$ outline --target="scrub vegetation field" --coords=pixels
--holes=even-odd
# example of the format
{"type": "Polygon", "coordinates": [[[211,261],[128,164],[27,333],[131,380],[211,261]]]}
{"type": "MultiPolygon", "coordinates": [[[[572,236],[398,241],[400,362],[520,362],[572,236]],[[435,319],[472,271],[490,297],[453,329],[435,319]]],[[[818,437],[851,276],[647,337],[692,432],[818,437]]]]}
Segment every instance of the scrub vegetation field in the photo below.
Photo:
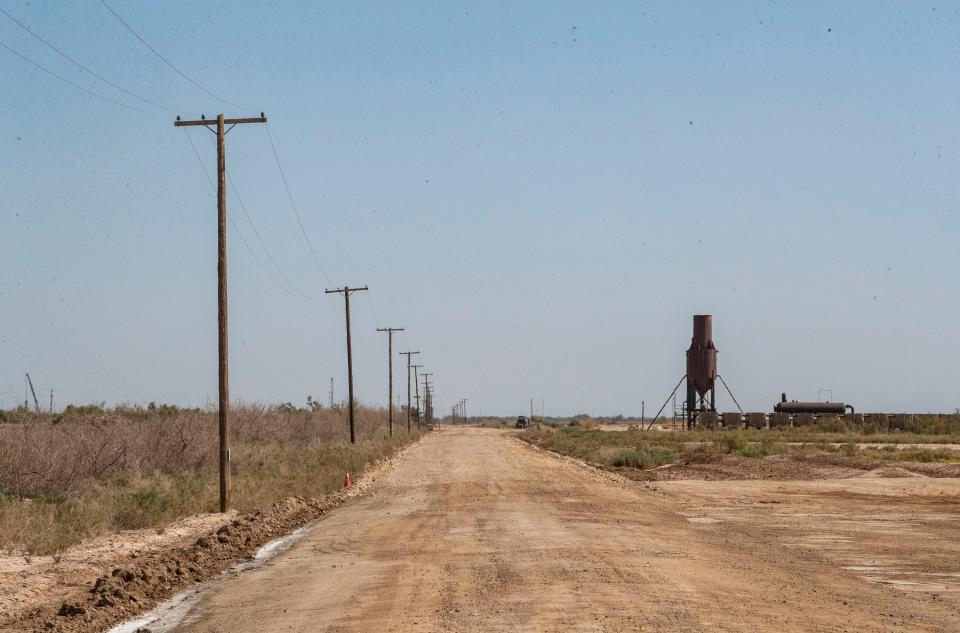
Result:
{"type": "MultiPolygon", "coordinates": [[[[218,502],[218,436],[216,411],[150,405],[145,408],[71,407],[59,415],[36,414],[24,411],[1,413],[0,433],[0,550],[27,556],[57,553],[85,538],[128,529],[154,528],[160,531],[180,517],[216,511],[218,502]]],[[[346,412],[342,407],[327,408],[312,402],[309,408],[242,406],[231,411],[232,503],[241,513],[262,510],[290,496],[316,497],[342,486],[346,471],[356,475],[368,465],[387,456],[417,437],[416,429],[408,436],[405,424],[397,424],[393,437],[389,437],[387,411],[360,406],[357,411],[357,446],[349,443],[346,412]]]]}
{"type": "Polygon", "coordinates": [[[871,472],[884,476],[960,477],[960,415],[917,417],[910,432],[876,433],[870,428],[850,429],[838,420],[816,427],[727,431],[696,430],[686,431],[642,430],[636,426],[614,433],[595,426],[591,428],[543,425],[520,433],[520,438],[541,448],[578,458],[609,469],[623,470],[627,476],[640,479],[810,479],[846,477],[871,472]]]}

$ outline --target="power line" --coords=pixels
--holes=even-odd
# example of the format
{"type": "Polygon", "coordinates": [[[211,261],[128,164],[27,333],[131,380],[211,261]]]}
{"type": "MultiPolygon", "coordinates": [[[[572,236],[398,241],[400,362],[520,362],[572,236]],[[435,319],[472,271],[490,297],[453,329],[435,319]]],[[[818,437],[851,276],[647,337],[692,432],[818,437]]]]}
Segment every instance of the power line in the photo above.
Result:
{"type": "Polygon", "coordinates": [[[162,61],[184,79],[208,95],[230,106],[243,110],[252,110],[250,109],[230,102],[209,90],[195,81],[175,66],[148,43],[104,0],[100,0],[101,4],[132,34],[147,48],[162,61]]]}
{"type": "Polygon", "coordinates": [[[129,96],[151,105],[170,111],[176,112],[177,110],[138,95],[125,89],[82,64],[58,48],[36,33],[2,8],[0,8],[0,12],[32,36],[62,57],[98,79],[119,91],[129,96]]]}
{"type": "Polygon", "coordinates": [[[40,70],[61,81],[68,84],[81,91],[87,94],[116,105],[142,113],[158,115],[163,113],[146,110],[120,102],[88,89],[50,70],[10,47],[0,41],[0,47],[1,47],[32,65],[40,70]]]}
{"type": "Polygon", "coordinates": [[[370,297],[371,293],[367,292],[366,294],[368,299],[371,310],[376,326],[378,330],[380,329],[379,322],[372,298],[370,297]]]}
{"type": "Polygon", "coordinates": [[[265,127],[273,152],[278,169],[292,209],[296,217],[301,232],[306,242],[316,264],[323,275],[330,285],[334,285],[321,263],[304,227],[303,222],[293,198],[292,193],[280,161],[276,146],[272,137],[268,123],[265,127]]]}
{"type": "MultiPolygon", "coordinates": [[[[256,254],[233,219],[232,215],[228,213],[227,216],[232,227],[257,264],[266,276],[280,289],[289,295],[300,298],[304,297],[294,294],[288,289],[278,282],[274,276],[270,273],[256,254]]],[[[216,189],[211,177],[192,139],[186,129],[184,129],[185,135],[212,189],[216,189]]]]}
{"type": "MultiPolygon", "coordinates": [[[[317,254],[309,238],[296,205],[284,171],[281,164],[276,146],[272,137],[269,124],[266,124],[265,127],[279,173],[293,212],[295,216],[302,235],[306,243],[316,265],[325,279],[331,286],[335,286],[321,263],[317,254]]],[[[333,304],[332,298],[327,293],[328,302],[329,306],[340,323],[345,326],[343,319],[333,304]]]]}
{"type": "Polygon", "coordinates": [[[311,300],[316,298],[307,295],[300,290],[287,276],[283,271],[264,242],[251,217],[232,179],[228,174],[227,179],[245,217],[254,233],[256,238],[279,275],[290,287],[294,292],[302,298],[311,300]]]}

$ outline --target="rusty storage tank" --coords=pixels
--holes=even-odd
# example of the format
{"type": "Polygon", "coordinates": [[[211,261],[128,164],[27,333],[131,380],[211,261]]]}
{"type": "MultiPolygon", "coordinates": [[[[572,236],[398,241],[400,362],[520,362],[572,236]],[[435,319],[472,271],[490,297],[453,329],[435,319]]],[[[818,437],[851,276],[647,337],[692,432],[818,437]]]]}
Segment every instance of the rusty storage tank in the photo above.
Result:
{"type": "Polygon", "coordinates": [[[715,383],[717,376],[717,350],[712,339],[712,315],[693,315],[693,335],[690,347],[686,353],[687,417],[688,427],[692,425],[695,421],[697,411],[708,411],[715,412],[715,383]],[[706,397],[709,392],[709,406],[706,401],[706,397]]]}
{"type": "Polygon", "coordinates": [[[818,415],[843,415],[847,413],[854,413],[854,406],[840,402],[810,402],[788,401],[785,392],[781,397],[781,401],[774,406],[774,412],[793,414],[810,413],[818,415]]]}
{"type": "Polygon", "coordinates": [[[717,373],[717,350],[712,340],[712,315],[693,315],[693,335],[690,347],[687,351],[687,378],[697,395],[702,399],[708,392],[713,390],[717,373]]]}

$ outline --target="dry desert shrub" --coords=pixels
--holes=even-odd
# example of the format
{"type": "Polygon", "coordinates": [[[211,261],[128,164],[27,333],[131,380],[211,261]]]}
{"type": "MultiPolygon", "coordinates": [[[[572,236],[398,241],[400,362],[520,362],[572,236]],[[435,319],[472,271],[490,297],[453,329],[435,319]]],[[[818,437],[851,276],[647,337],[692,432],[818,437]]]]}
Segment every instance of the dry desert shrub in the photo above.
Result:
{"type": "MultiPolygon", "coordinates": [[[[217,461],[218,437],[216,412],[165,407],[160,409],[120,408],[108,411],[95,407],[54,416],[19,412],[0,424],[0,548],[17,549],[40,554],[58,551],[88,535],[133,528],[160,528],[185,515],[216,510],[218,497],[217,461]]],[[[418,436],[406,434],[406,425],[395,424],[394,437],[389,437],[386,411],[360,405],[356,417],[358,444],[350,445],[346,413],[342,408],[315,407],[311,410],[245,405],[231,411],[232,491],[234,505],[241,511],[264,509],[288,496],[317,496],[341,486],[345,472],[356,473],[418,436]]]]}

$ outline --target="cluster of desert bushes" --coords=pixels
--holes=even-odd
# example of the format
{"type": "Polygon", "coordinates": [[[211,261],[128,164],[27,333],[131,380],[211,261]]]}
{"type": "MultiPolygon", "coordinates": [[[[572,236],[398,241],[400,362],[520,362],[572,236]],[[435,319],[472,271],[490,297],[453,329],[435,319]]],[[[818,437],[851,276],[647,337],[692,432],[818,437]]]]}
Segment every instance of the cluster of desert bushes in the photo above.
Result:
{"type": "MultiPolygon", "coordinates": [[[[636,427],[623,431],[606,431],[590,428],[565,426],[556,428],[531,429],[520,434],[520,438],[544,448],[605,466],[648,469],[680,461],[690,463],[715,460],[726,455],[753,458],[789,453],[834,453],[846,456],[894,461],[931,462],[945,463],[960,462],[960,451],[945,448],[897,446],[903,444],[960,444],[960,434],[953,420],[941,421],[924,428],[948,430],[947,434],[923,434],[904,432],[881,434],[859,431],[818,429],[810,427],[763,430],[718,431],[704,430],[678,431],[644,431],[636,427]]],[[[959,420],[960,416],[942,416],[959,420]]]]}
{"type": "MultiPolygon", "coordinates": [[[[218,509],[218,417],[216,411],[161,406],[108,408],[93,406],[68,408],[63,414],[36,414],[25,411],[5,412],[0,424],[0,549],[40,554],[57,552],[85,537],[122,529],[161,528],[180,517],[218,509]]],[[[232,500],[239,511],[263,509],[288,496],[317,496],[341,486],[345,472],[357,473],[417,437],[416,427],[410,435],[395,414],[394,436],[389,436],[387,411],[359,405],[356,412],[357,445],[350,445],[346,411],[341,407],[328,408],[314,404],[307,409],[245,405],[231,410],[232,500]]]]}

